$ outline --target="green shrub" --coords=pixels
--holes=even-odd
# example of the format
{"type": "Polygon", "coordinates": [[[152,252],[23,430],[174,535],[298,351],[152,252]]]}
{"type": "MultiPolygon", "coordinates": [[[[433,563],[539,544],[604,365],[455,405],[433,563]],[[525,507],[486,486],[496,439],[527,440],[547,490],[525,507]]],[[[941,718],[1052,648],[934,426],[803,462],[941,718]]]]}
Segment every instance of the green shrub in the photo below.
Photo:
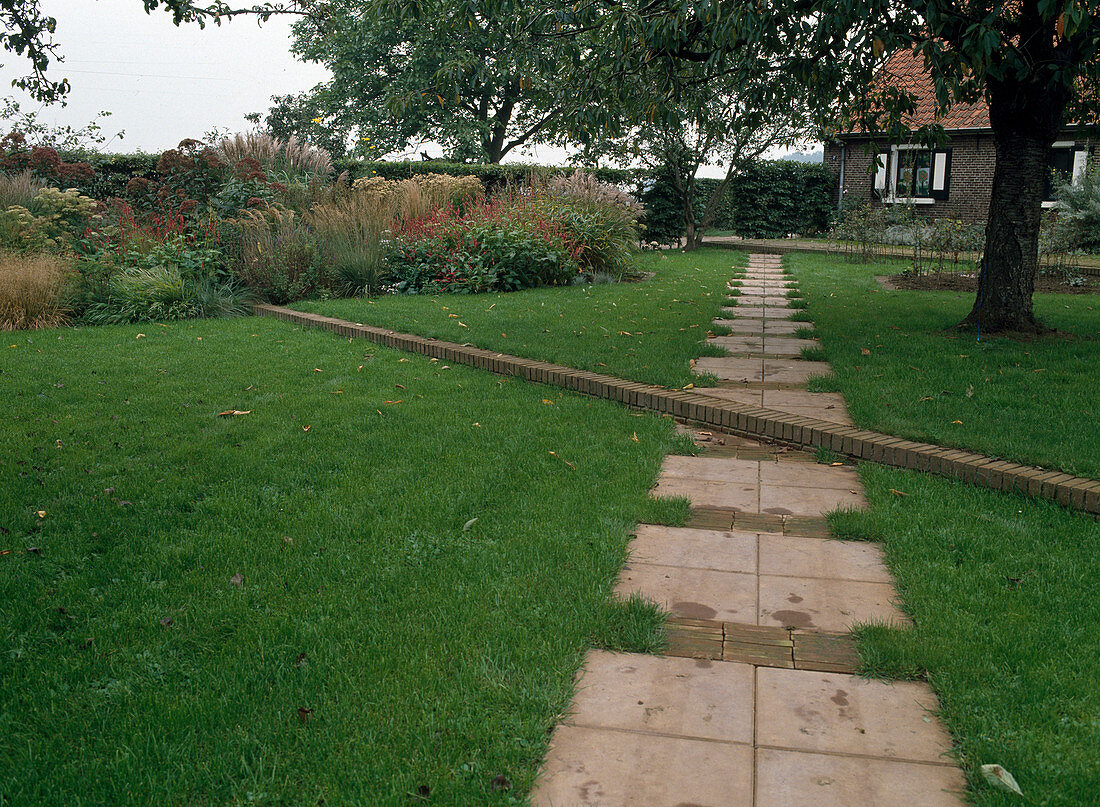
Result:
{"type": "Polygon", "coordinates": [[[398,223],[385,259],[385,269],[391,289],[399,293],[442,292],[477,293],[492,291],[511,291],[535,286],[565,284],[578,274],[578,264],[557,223],[534,208],[515,208],[501,200],[495,203],[484,205],[459,217],[451,210],[438,209],[430,218],[398,223]]]}

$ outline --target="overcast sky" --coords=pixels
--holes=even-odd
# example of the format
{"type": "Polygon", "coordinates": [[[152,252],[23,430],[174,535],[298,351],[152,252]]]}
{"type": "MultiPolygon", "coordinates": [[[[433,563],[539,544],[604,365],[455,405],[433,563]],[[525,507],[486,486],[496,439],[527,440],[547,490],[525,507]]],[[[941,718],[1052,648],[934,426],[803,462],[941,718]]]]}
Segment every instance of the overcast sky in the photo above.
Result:
{"type": "MultiPolygon", "coordinates": [[[[307,90],[328,77],[325,68],[297,61],[291,53],[290,19],[274,18],[260,27],[254,19],[240,18],[218,26],[172,25],[170,14],[160,11],[146,15],[139,0],[41,0],[45,12],[57,18],[56,38],[66,61],[52,66],[48,74],[55,79],[67,76],[72,87],[66,107],[43,107],[40,117],[45,123],[84,126],[102,109],[113,113],[102,125],[108,135],[125,130],[125,137],[103,146],[106,150],[120,152],[144,151],[158,153],[189,137],[199,139],[212,130],[247,131],[250,127],[243,115],[269,110],[271,96],[307,90]]],[[[24,112],[42,108],[9,85],[12,79],[27,74],[26,61],[2,51],[0,77],[7,94],[19,100],[24,112]]],[[[535,161],[547,164],[563,164],[567,154],[561,149],[540,147],[532,153],[508,155],[507,161],[535,161]]],[[[422,149],[439,156],[440,148],[429,145],[408,150],[415,160],[422,149]]]]}

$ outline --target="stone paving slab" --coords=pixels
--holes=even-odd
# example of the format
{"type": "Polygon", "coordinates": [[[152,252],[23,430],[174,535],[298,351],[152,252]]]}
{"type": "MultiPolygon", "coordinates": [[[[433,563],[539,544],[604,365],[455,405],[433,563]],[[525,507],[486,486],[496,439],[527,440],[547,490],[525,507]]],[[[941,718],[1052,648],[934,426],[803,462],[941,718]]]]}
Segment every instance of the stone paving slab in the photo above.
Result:
{"type": "MultiPolygon", "coordinates": [[[[640,524],[636,529],[636,537],[630,542],[630,562],[730,572],[757,573],[757,534],[730,530],[710,530],[640,524]]],[[[813,553],[808,550],[798,551],[797,547],[789,551],[790,559],[804,563],[813,553]]],[[[772,567],[782,559],[774,551],[768,558],[772,567]]]]}
{"type": "Polygon", "coordinates": [[[848,541],[772,534],[758,544],[759,572],[766,575],[851,580],[878,583],[892,583],[892,578],[885,565],[882,549],[877,545],[861,541],[848,541]]]}
{"type": "Polygon", "coordinates": [[[726,306],[720,309],[722,314],[741,319],[789,320],[796,310],[791,308],[775,306],[740,305],[726,306]]]}
{"type": "Polygon", "coordinates": [[[965,779],[959,769],[949,766],[767,749],[757,749],[756,754],[756,776],[755,807],[916,807],[960,807],[964,802],[961,795],[965,788],[965,779]]]}
{"type": "Polygon", "coordinates": [[[861,485],[859,475],[855,468],[848,466],[834,466],[812,463],[771,462],[759,464],[759,478],[762,485],[772,485],[848,491],[861,485]]]}
{"type": "Polygon", "coordinates": [[[753,669],[750,665],[714,663],[700,665],[694,660],[594,650],[590,652],[579,681],[568,725],[608,728],[652,734],[748,744],[753,740],[753,669]]]}
{"type": "Polygon", "coordinates": [[[732,458],[715,458],[700,456],[668,455],[663,460],[660,475],[661,480],[677,478],[705,481],[756,484],[760,479],[760,463],[732,458]]]}
{"type": "Polygon", "coordinates": [[[845,490],[825,489],[775,485],[761,485],[759,493],[759,512],[777,515],[822,515],[837,509],[864,509],[868,505],[860,487],[845,490]]]}
{"type": "Polygon", "coordinates": [[[682,497],[690,499],[693,504],[709,507],[758,512],[760,500],[760,491],[757,483],[732,484],[714,481],[703,481],[687,478],[667,478],[659,481],[652,493],[657,498],[673,498],[682,497]]]}
{"type": "Polygon", "coordinates": [[[726,318],[714,319],[714,324],[728,328],[734,333],[750,334],[759,333],[781,335],[789,335],[801,329],[811,327],[809,323],[787,320],[734,319],[726,318]]]}
{"type": "Polygon", "coordinates": [[[923,683],[873,681],[849,675],[765,668],[757,669],[756,740],[758,747],[814,752],[825,752],[919,762],[947,764],[950,744],[948,736],[932,716],[939,705],[931,690],[923,683]]]}
{"type": "Polygon", "coordinates": [[[908,620],[895,604],[896,593],[891,582],[886,583],[759,575],[758,582],[759,613],[756,620],[757,624],[812,630],[843,632],[851,630],[855,625],[872,621],[903,625],[908,624],[908,620]]]}
{"type": "Polygon", "coordinates": [[[753,750],[750,745],[713,742],[585,727],[558,726],[539,780],[531,796],[531,804],[537,807],[626,807],[631,804],[657,807],[683,807],[687,805],[727,805],[731,807],[752,807],[753,750]]]}
{"type": "Polygon", "coordinates": [[[763,366],[763,380],[767,382],[780,383],[805,383],[808,377],[827,374],[830,370],[829,363],[816,361],[765,359],[763,366]]]}
{"type": "Polygon", "coordinates": [[[754,624],[758,621],[757,578],[755,574],[718,571],[704,569],[655,565],[632,562],[624,566],[615,587],[616,595],[624,597],[637,593],[665,608],[673,615],[686,618],[717,620],[754,624]]]}

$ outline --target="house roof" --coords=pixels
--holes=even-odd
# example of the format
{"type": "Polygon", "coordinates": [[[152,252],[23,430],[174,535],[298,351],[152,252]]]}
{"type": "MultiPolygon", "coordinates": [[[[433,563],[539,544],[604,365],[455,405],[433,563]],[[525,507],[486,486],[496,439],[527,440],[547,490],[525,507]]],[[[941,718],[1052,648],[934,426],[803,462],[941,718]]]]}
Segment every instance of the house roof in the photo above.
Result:
{"type": "MultiPolygon", "coordinates": [[[[931,76],[925,67],[922,57],[909,50],[900,50],[891,55],[875,77],[876,85],[895,87],[912,95],[916,107],[914,113],[902,116],[902,123],[911,129],[938,123],[948,130],[989,129],[990,125],[988,106],[984,100],[972,103],[955,103],[946,112],[938,113],[934,85],[931,76]]],[[[846,134],[866,134],[862,127],[855,125],[846,134]]]]}

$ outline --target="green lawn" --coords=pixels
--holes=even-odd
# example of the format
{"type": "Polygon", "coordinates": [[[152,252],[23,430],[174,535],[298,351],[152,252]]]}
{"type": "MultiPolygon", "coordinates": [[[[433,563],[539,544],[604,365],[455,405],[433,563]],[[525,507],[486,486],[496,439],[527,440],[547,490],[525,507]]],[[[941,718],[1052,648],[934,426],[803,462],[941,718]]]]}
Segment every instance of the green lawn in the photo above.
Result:
{"type": "Polygon", "coordinates": [[[639,269],[656,275],[641,282],[536,289],[519,292],[472,296],[454,295],[390,296],[372,299],[340,299],[296,304],[299,309],[414,334],[448,340],[657,385],[680,387],[702,380],[690,371],[688,361],[702,355],[723,355],[723,351],[703,342],[726,298],[726,287],[735,267],[743,266],[744,256],[727,250],[711,249],[688,254],[677,252],[646,253],[639,258],[639,269]]]}
{"type": "Polygon", "coordinates": [[[523,799],[544,753],[548,731],[571,696],[573,675],[588,645],[651,647],[658,635],[656,613],[647,607],[612,608],[606,601],[636,520],[683,518],[684,503],[658,505],[646,498],[664,453],[677,444],[670,421],[546,388],[263,320],[247,319],[5,334],[0,391],[8,412],[0,431],[0,634],[5,639],[0,677],[0,800],[3,804],[407,804],[424,794],[439,805],[504,804],[523,799]],[[510,789],[493,790],[496,776],[507,777],[510,789]],[[234,408],[251,414],[217,417],[234,408]]]}
{"type": "Polygon", "coordinates": [[[902,264],[847,264],[840,257],[793,254],[786,258],[807,297],[810,314],[854,420],[859,426],[917,440],[970,449],[1016,461],[1042,465],[1085,476],[1100,477],[1100,441],[1096,421],[1100,408],[1100,385],[1095,382],[1100,361],[1100,299],[1091,295],[1035,295],[1036,315],[1062,334],[1029,342],[961,335],[947,330],[967,314],[974,300],[970,293],[886,291],[873,276],[897,273],[902,264]]]}
{"type": "Polygon", "coordinates": [[[872,510],[836,520],[843,535],[881,540],[914,628],[907,631],[873,628],[862,630],[859,643],[866,673],[928,678],[940,698],[943,716],[958,745],[970,781],[972,802],[980,805],[1006,807],[1022,804],[1073,807],[1096,804],[1100,788],[1100,684],[1100,656],[1097,652],[1096,627],[1100,620],[1100,523],[1047,502],[990,491],[952,480],[866,464],[860,469],[872,510]],[[996,791],[980,778],[979,765],[999,763],[1016,776],[1027,798],[996,791]]]}

